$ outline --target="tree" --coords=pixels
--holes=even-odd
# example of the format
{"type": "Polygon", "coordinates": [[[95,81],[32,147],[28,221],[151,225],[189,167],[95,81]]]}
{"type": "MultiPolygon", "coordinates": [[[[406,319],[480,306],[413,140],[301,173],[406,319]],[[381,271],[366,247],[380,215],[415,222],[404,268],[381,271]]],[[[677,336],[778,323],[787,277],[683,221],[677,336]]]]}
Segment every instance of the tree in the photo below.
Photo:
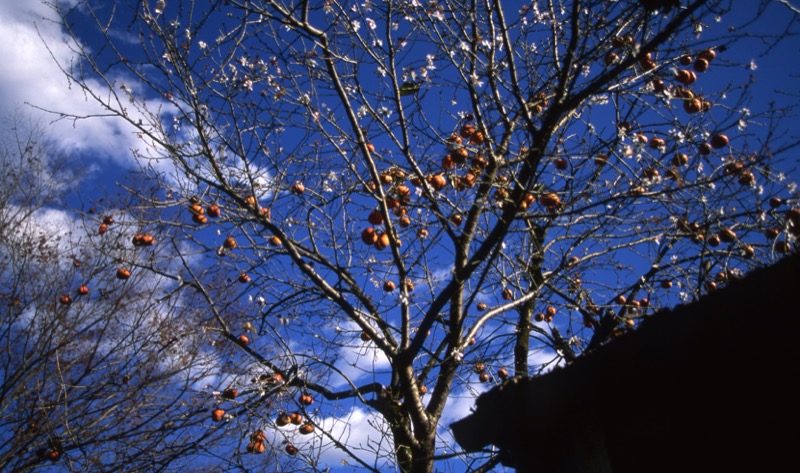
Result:
{"type": "MultiPolygon", "coordinates": [[[[792,251],[798,232],[798,195],[785,176],[793,170],[783,160],[799,141],[786,125],[796,102],[762,104],[747,80],[722,83],[738,60],[737,47],[747,28],[704,34],[702,26],[730,12],[727,1],[547,1],[516,6],[499,2],[421,2],[185,1],[134,2],[128,10],[103,11],[86,2],[60,13],[82,63],[62,66],[71,81],[115,116],[128,121],[143,140],[137,151],[147,191],[132,187],[132,226],[156,228],[158,241],[175,249],[174,257],[137,261],[138,268],[182,282],[177,290],[210,313],[201,329],[228,358],[220,369],[240,391],[240,413],[266,429],[271,448],[300,447],[292,454],[315,470],[326,448],[342,449],[352,463],[377,472],[394,465],[403,472],[432,471],[435,459],[450,456],[439,424],[449,398],[514,375],[528,375],[573,359],[629,329],[658,308],[694,299],[740,273],[792,251]],[[359,408],[379,414],[386,437],[367,445],[352,443],[334,419],[359,408]],[[313,441],[305,442],[279,415],[296,411],[314,427],[313,441]],[[372,361],[374,372],[358,372],[372,361]]],[[[792,16],[780,38],[762,38],[771,46],[798,33],[792,16]]],[[[460,458],[471,466],[498,461],[489,454],[460,458]]],[[[756,16],[771,6],[763,1],[756,16]]]]}
{"type": "Polygon", "coordinates": [[[201,436],[189,435],[193,427],[211,422],[202,391],[195,386],[206,378],[209,360],[202,355],[195,330],[184,326],[196,316],[190,306],[178,304],[170,295],[171,282],[141,272],[119,273],[118,261],[131,259],[130,250],[120,243],[128,237],[115,231],[114,214],[103,215],[102,229],[93,223],[91,229],[84,229],[78,214],[65,204],[82,176],[77,162],[57,149],[55,142],[49,141],[44,127],[19,115],[5,121],[0,160],[4,171],[0,197],[0,298],[0,338],[3,348],[0,358],[0,468],[4,471],[31,471],[52,463],[64,471],[166,471],[202,454],[204,445],[221,440],[213,430],[201,436]]]}

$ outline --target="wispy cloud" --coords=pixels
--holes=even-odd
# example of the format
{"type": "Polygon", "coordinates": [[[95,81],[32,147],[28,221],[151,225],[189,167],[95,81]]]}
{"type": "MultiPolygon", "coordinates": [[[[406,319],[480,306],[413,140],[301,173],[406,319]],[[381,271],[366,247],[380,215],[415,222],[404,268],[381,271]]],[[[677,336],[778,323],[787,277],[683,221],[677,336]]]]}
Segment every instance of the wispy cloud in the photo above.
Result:
{"type": "MultiPolygon", "coordinates": [[[[93,163],[112,164],[125,168],[132,168],[137,164],[131,149],[149,149],[153,144],[144,143],[132,125],[116,117],[75,120],[45,111],[63,112],[78,116],[93,117],[108,114],[94,100],[86,96],[81,89],[69,81],[58,65],[67,68],[79,62],[72,39],[66,34],[52,9],[40,1],[0,2],[0,62],[4,65],[0,70],[0,114],[7,116],[20,109],[49,125],[48,131],[60,149],[81,154],[93,163]]],[[[91,79],[87,84],[95,91],[107,91],[109,86],[91,79]]],[[[67,8],[73,2],[61,1],[67,8]]]]}

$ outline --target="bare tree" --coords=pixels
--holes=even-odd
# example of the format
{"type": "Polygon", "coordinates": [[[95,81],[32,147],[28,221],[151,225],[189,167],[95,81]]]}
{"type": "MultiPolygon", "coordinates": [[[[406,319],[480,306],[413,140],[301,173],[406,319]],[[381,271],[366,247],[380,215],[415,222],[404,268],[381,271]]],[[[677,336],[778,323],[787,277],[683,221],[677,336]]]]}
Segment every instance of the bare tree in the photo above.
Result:
{"type": "MultiPolygon", "coordinates": [[[[752,83],[725,79],[744,61],[735,48],[750,26],[705,34],[708,24],[729,14],[730,2],[713,0],[532,1],[521,6],[502,1],[373,2],[236,0],[201,2],[132,2],[129,9],[95,10],[90,1],[60,12],[81,61],[62,67],[69,78],[113,115],[130,122],[143,141],[137,153],[145,184],[131,187],[131,226],[156,227],[158,240],[176,250],[169,256],[136,261],[139,268],[180,282],[175,290],[210,314],[203,325],[205,337],[227,353],[222,371],[239,391],[240,415],[266,431],[267,447],[288,451],[285,460],[321,469],[328,448],[343,450],[349,463],[373,471],[429,472],[437,459],[455,457],[439,423],[449,398],[514,375],[529,375],[574,358],[624,332],[658,308],[693,299],[740,273],[792,251],[800,222],[797,192],[785,178],[795,170],[784,159],[799,141],[783,120],[795,113],[796,95],[782,104],[766,103],[752,92],[752,83]],[[342,422],[359,409],[379,414],[372,427],[386,434],[360,444],[342,422]]],[[[765,50],[797,34],[796,18],[789,16],[778,35],[764,38],[765,50]]],[[[470,467],[498,461],[487,454],[457,457],[470,467]]]]}
{"type": "Polygon", "coordinates": [[[43,128],[17,116],[6,124],[0,158],[4,171],[0,197],[0,278],[2,282],[0,332],[3,349],[0,355],[0,468],[4,471],[30,471],[51,464],[65,471],[170,471],[204,455],[204,446],[228,438],[223,427],[198,433],[195,427],[213,423],[210,412],[212,404],[228,402],[199,387],[212,373],[217,378],[216,364],[204,346],[195,323],[197,313],[189,303],[181,303],[170,295],[175,284],[128,266],[136,257],[144,258],[148,247],[134,248],[128,237],[112,228],[125,213],[103,215],[86,233],[79,214],[67,208],[64,200],[79,179],[77,162],[60,153],[43,128]]]}

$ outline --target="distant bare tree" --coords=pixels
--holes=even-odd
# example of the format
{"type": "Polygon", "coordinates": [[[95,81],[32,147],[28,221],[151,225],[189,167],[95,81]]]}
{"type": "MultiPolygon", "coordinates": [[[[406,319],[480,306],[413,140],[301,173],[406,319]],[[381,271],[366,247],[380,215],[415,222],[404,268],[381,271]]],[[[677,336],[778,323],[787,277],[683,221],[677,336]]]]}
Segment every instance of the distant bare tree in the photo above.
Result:
{"type": "MultiPolygon", "coordinates": [[[[210,391],[196,386],[209,375],[211,364],[192,322],[198,315],[189,304],[181,304],[169,294],[171,284],[135,268],[126,280],[123,261],[131,261],[133,248],[125,235],[114,236],[113,215],[106,215],[102,240],[95,223],[88,236],[77,213],[69,211],[62,201],[80,176],[74,170],[81,167],[47,140],[46,130],[18,116],[4,123],[0,162],[4,171],[0,191],[0,335],[0,386],[0,470],[17,472],[31,471],[51,463],[65,471],[173,471],[203,454],[205,445],[218,439],[225,429],[211,429],[199,435],[194,427],[212,423],[211,410],[217,402],[210,391]]],[[[137,247],[140,254],[149,250],[137,247]]]]}

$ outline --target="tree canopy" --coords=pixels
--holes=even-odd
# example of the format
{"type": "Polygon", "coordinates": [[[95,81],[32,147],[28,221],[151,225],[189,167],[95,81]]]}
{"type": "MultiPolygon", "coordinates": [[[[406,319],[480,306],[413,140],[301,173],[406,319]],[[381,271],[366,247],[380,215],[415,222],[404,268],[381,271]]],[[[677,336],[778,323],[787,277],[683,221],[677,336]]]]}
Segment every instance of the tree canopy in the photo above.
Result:
{"type": "MultiPolygon", "coordinates": [[[[325,470],[332,458],[364,470],[417,472],[442,469],[486,471],[499,461],[491,451],[470,454],[454,451],[446,408],[512,375],[535,375],[626,333],[659,308],[693,300],[751,268],[768,263],[795,249],[800,223],[793,154],[799,140],[792,126],[797,109],[796,90],[777,101],[760,96],[750,58],[740,53],[748,37],[759,37],[765,55],[798,33],[795,11],[774,2],[759,2],[754,16],[738,23],[732,2],[715,0],[458,1],[169,1],[120,2],[113,10],[90,1],[55,3],[79,60],[61,67],[72,83],[105,109],[104,115],[127,121],[142,143],[132,151],[141,167],[117,201],[105,200],[83,216],[97,250],[115,264],[100,268],[110,285],[119,266],[166,282],[163,292],[127,280],[118,303],[139,297],[177,317],[159,332],[183,352],[213,362],[187,365],[190,379],[209,380],[192,398],[197,410],[158,414],[159,422],[188,422],[186,436],[237,439],[239,446],[203,444],[223,469],[269,469],[257,452],[290,469],[325,470]],[[785,8],[784,23],[767,33],[750,29],[769,8],[785,8]],[[104,215],[125,216],[100,232],[104,215]]],[[[50,105],[47,109],[76,120],[91,118],[50,105]]],[[[155,336],[145,322],[140,333],[155,336]]]]}

